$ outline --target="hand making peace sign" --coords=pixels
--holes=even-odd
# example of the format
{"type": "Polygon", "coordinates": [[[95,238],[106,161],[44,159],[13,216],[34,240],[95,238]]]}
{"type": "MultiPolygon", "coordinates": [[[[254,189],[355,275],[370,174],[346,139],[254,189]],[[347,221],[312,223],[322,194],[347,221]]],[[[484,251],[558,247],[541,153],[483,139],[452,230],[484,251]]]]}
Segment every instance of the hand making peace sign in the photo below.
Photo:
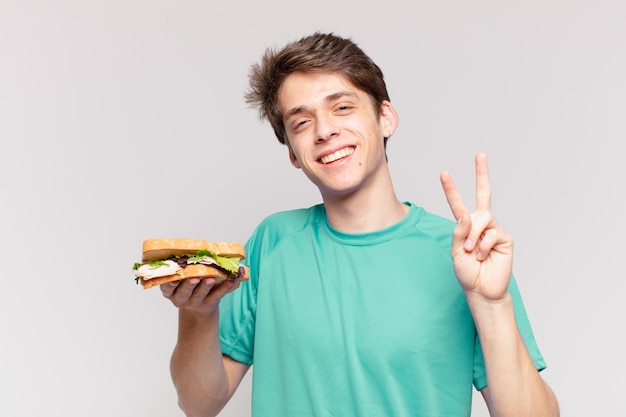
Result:
{"type": "Polygon", "coordinates": [[[512,271],[513,247],[513,239],[498,224],[491,212],[491,192],[486,154],[480,153],[475,157],[476,173],[476,210],[472,214],[466,206],[450,174],[446,171],[442,172],[440,178],[448,203],[457,222],[453,235],[451,252],[456,275],[463,289],[467,295],[473,294],[482,297],[486,300],[501,300],[506,294],[512,271]]]}

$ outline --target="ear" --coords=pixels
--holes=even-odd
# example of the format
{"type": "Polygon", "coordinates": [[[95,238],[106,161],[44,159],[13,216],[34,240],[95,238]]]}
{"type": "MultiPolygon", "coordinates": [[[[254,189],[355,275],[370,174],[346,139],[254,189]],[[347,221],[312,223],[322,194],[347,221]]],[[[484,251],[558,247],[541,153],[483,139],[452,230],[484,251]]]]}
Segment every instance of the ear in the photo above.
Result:
{"type": "Polygon", "coordinates": [[[399,119],[397,114],[395,110],[392,106],[390,102],[385,100],[382,104],[381,107],[380,122],[383,134],[383,136],[387,138],[391,136],[395,131],[399,123],[399,119]]]}
{"type": "Polygon", "coordinates": [[[292,165],[296,168],[300,169],[301,167],[296,157],[291,148],[291,147],[288,146],[289,158],[292,165]]]}

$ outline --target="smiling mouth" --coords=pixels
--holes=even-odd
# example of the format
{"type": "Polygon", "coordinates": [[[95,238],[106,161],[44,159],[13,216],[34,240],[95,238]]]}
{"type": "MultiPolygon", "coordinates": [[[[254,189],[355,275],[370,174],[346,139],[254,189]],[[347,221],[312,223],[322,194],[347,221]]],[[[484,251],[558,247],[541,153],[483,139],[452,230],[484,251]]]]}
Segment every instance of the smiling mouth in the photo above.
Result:
{"type": "Polygon", "coordinates": [[[334,162],[338,160],[346,157],[350,155],[354,152],[355,148],[353,147],[347,147],[339,150],[331,154],[323,156],[320,160],[323,164],[328,164],[334,162]]]}

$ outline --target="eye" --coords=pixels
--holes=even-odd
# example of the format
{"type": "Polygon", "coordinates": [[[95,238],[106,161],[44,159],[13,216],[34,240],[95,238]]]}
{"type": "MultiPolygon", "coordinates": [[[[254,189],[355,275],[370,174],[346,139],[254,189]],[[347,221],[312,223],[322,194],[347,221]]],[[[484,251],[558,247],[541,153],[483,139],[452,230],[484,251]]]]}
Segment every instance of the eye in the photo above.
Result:
{"type": "Polygon", "coordinates": [[[304,118],[300,118],[300,119],[295,120],[291,125],[292,130],[297,132],[303,130],[309,123],[309,119],[304,118]]]}
{"type": "Polygon", "coordinates": [[[343,103],[336,106],[335,111],[341,114],[348,113],[354,108],[354,106],[350,104],[347,103],[343,103]]]}

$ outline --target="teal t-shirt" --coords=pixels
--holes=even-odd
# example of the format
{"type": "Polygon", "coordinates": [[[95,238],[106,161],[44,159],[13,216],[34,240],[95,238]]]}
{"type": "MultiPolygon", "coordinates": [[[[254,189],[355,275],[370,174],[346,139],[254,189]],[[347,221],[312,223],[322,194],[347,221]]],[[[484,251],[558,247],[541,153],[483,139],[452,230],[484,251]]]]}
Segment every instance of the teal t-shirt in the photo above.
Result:
{"type": "MultiPolygon", "coordinates": [[[[451,236],[455,223],[410,204],[409,214],[397,224],[372,233],[348,234],[335,230],[328,223],[323,205],[271,215],[258,226],[246,245],[251,280],[242,283],[239,289],[226,296],[220,304],[220,333],[223,353],[242,363],[253,364],[252,412],[254,417],[403,417],[470,416],[473,384],[479,390],[486,386],[484,365],[475,327],[463,293],[454,273],[450,253],[451,236]]],[[[538,370],[546,366],[535,341],[513,276],[510,287],[519,328],[538,370]]]]}

